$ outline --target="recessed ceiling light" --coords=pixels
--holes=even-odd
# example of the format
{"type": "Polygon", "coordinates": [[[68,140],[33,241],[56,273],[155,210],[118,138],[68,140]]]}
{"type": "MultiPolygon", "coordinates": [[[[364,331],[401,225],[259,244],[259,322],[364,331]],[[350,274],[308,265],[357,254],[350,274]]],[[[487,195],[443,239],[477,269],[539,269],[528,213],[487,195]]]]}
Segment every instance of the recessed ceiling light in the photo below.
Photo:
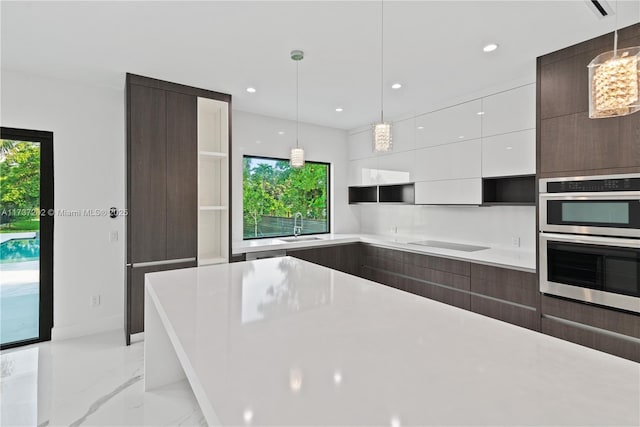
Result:
{"type": "Polygon", "coordinates": [[[334,110],[337,112],[342,112],[343,110],[343,108],[339,107],[334,110]]]}
{"type": "Polygon", "coordinates": [[[505,148],[507,149],[505,150],[512,150],[513,147],[509,146],[505,148]]]}
{"type": "Polygon", "coordinates": [[[244,410],[243,414],[243,418],[246,424],[247,423],[251,423],[251,422],[253,418],[253,411],[249,408],[248,408],[244,410]]]}
{"type": "Polygon", "coordinates": [[[333,378],[335,386],[336,385],[340,385],[342,381],[342,375],[340,371],[335,371],[334,374],[333,378]]]}
{"type": "Polygon", "coordinates": [[[402,85],[401,83],[396,83],[392,84],[391,88],[394,89],[399,89],[403,86],[402,85]]]}
{"type": "Polygon", "coordinates": [[[481,111],[477,112],[477,115],[483,115],[486,113],[484,111],[481,111]]]}
{"type": "Polygon", "coordinates": [[[418,126],[417,129],[422,130],[424,129],[424,126],[418,126]]]}
{"type": "Polygon", "coordinates": [[[458,135],[458,139],[463,139],[464,137],[464,135],[460,135],[459,137],[458,135]]]}
{"type": "Polygon", "coordinates": [[[246,90],[248,93],[255,93],[256,91],[257,90],[253,87],[247,87],[246,90]]]}
{"type": "Polygon", "coordinates": [[[255,142],[256,144],[260,144],[263,142],[259,140],[256,140],[255,142]]]}
{"type": "Polygon", "coordinates": [[[491,52],[495,51],[498,47],[498,44],[492,43],[490,43],[483,47],[483,51],[486,52],[491,52]]]}
{"type": "Polygon", "coordinates": [[[283,131],[278,131],[278,135],[283,135],[286,133],[283,131]]]}

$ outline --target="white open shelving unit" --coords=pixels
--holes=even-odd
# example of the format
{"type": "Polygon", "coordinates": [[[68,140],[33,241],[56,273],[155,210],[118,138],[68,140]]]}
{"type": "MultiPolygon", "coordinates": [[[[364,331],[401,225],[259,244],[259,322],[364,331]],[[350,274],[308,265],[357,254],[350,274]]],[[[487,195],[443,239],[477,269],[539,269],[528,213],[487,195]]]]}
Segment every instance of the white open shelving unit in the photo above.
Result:
{"type": "Polygon", "coordinates": [[[198,266],[225,263],[229,261],[229,165],[228,140],[229,136],[228,121],[228,103],[205,98],[198,98],[198,246],[198,266]]]}

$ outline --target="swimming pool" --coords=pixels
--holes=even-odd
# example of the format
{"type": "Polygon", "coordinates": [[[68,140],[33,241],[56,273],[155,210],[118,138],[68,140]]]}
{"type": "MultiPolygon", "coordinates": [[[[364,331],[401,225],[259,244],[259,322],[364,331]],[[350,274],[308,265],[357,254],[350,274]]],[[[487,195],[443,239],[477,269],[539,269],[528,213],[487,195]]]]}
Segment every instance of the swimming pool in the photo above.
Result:
{"type": "Polygon", "coordinates": [[[40,238],[33,238],[29,239],[13,239],[0,243],[0,263],[7,263],[31,261],[35,261],[39,259],[40,242],[40,238]]]}

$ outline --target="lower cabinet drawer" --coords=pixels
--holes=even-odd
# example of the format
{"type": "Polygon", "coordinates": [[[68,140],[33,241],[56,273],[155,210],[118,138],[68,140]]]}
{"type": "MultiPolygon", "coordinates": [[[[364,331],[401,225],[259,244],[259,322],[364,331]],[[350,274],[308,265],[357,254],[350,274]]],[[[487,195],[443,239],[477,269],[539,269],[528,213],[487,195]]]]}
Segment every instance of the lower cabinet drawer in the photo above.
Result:
{"type": "Polygon", "coordinates": [[[471,311],[499,320],[536,331],[540,331],[540,316],[537,310],[522,306],[518,306],[476,295],[471,295],[471,311]]]}
{"type": "Polygon", "coordinates": [[[571,324],[560,320],[542,317],[541,322],[541,332],[551,336],[598,350],[640,363],[640,341],[626,338],[618,335],[613,335],[603,332],[598,331],[580,324],[571,324]]]}
{"type": "Polygon", "coordinates": [[[542,316],[541,331],[546,334],[638,362],[640,362],[640,315],[633,313],[614,310],[594,305],[551,296],[542,295],[541,310],[542,316]]]}
{"type": "Polygon", "coordinates": [[[139,333],[144,331],[144,290],[145,274],[155,272],[165,271],[191,267],[196,267],[197,261],[190,261],[188,262],[183,262],[143,267],[127,267],[126,317],[126,339],[128,344],[131,334],[139,333]]]}

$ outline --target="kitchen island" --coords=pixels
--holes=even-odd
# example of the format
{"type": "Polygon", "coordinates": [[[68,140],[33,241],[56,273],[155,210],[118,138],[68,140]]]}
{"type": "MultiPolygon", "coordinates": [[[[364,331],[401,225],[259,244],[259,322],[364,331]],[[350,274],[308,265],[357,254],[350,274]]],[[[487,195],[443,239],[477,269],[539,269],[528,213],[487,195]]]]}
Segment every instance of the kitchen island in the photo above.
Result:
{"type": "Polygon", "coordinates": [[[145,387],[148,391],[186,376],[210,425],[490,425],[638,425],[640,421],[640,364],[593,350],[290,257],[285,257],[149,274],[146,279],[145,387]]]}

